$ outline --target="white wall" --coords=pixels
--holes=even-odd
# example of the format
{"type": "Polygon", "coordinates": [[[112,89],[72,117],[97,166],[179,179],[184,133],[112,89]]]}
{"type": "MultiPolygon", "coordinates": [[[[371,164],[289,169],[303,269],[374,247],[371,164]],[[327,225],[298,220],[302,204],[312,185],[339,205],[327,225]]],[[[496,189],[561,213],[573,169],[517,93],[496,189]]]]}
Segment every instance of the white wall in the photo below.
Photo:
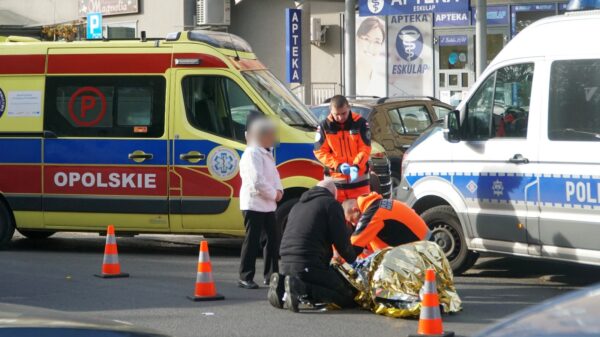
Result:
{"type": "Polygon", "coordinates": [[[38,24],[47,25],[55,23],[60,23],[79,19],[77,11],[77,0],[0,0],[0,9],[9,10],[23,16],[31,19],[38,24]]]}
{"type": "Polygon", "coordinates": [[[341,83],[342,73],[342,54],[341,50],[343,43],[343,32],[341,24],[341,15],[344,10],[344,2],[338,2],[314,1],[311,5],[312,17],[320,18],[322,26],[329,26],[326,36],[326,43],[319,46],[313,45],[311,50],[312,58],[311,74],[313,83],[341,83]]]}
{"type": "MultiPolygon", "coordinates": [[[[281,80],[285,80],[286,73],[285,46],[285,8],[295,8],[294,0],[245,0],[237,5],[232,5],[232,24],[229,31],[242,37],[249,42],[259,59],[281,80]]],[[[327,43],[319,47],[313,45],[311,50],[312,58],[311,74],[312,82],[332,82],[339,83],[341,79],[341,37],[340,14],[343,10],[344,3],[339,1],[311,1],[311,6],[312,15],[321,18],[322,24],[332,26],[327,35],[327,43]]],[[[302,43],[309,43],[308,35],[302,43]]]]}
{"type": "MultiPolygon", "coordinates": [[[[195,13],[195,0],[140,0],[140,14],[103,17],[104,24],[127,23],[137,23],[138,32],[145,29],[148,37],[164,37],[167,33],[184,30],[185,25],[193,24],[192,18],[195,13]]],[[[6,9],[28,18],[41,25],[48,25],[67,22],[82,19],[78,14],[78,0],[0,0],[0,9],[6,9]]]]}
{"type": "Polygon", "coordinates": [[[295,8],[294,0],[244,0],[239,5],[234,5],[232,0],[231,23],[230,32],[240,36],[246,40],[252,47],[259,59],[281,80],[285,80],[286,73],[285,46],[285,8],[295,8]]]}

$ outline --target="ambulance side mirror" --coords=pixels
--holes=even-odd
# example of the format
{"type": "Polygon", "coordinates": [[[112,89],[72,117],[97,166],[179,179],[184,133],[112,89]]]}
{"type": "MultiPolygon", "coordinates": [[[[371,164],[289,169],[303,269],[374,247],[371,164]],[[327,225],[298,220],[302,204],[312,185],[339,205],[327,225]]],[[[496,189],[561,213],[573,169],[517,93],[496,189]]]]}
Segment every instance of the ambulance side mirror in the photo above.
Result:
{"type": "Polygon", "coordinates": [[[454,143],[460,141],[460,110],[453,110],[445,116],[444,123],[444,138],[449,142],[454,143]]]}

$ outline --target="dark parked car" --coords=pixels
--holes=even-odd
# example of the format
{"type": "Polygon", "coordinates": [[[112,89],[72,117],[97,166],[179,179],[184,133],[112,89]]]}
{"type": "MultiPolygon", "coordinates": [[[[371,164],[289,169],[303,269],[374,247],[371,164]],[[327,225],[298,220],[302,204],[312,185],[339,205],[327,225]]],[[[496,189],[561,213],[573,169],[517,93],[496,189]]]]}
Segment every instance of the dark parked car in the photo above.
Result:
{"type": "MultiPolygon", "coordinates": [[[[375,98],[358,97],[354,99],[349,99],[352,106],[352,111],[360,114],[368,120],[370,124],[373,140],[382,145],[391,164],[392,178],[396,187],[399,183],[401,178],[401,162],[403,154],[417,137],[433,123],[444,118],[454,107],[431,97],[409,97],[375,98]]],[[[323,104],[310,108],[319,120],[325,119],[329,112],[329,102],[325,100],[323,104]]]]}
{"type": "Polygon", "coordinates": [[[600,336],[600,320],[598,319],[600,311],[600,285],[596,285],[552,299],[519,312],[511,316],[505,320],[479,333],[475,337],[561,337],[584,336],[600,336]]]}

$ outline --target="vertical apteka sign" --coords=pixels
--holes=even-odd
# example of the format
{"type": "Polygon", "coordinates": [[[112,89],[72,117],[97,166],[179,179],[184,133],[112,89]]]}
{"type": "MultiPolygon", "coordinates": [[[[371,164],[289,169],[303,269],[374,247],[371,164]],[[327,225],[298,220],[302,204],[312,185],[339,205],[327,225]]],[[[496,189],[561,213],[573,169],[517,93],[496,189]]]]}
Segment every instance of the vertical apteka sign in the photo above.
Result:
{"type": "Polygon", "coordinates": [[[302,10],[300,9],[286,8],[286,58],[287,80],[288,83],[302,83],[302,55],[301,48],[302,38],[301,34],[302,28],[302,22],[301,18],[302,14],[302,10]]]}

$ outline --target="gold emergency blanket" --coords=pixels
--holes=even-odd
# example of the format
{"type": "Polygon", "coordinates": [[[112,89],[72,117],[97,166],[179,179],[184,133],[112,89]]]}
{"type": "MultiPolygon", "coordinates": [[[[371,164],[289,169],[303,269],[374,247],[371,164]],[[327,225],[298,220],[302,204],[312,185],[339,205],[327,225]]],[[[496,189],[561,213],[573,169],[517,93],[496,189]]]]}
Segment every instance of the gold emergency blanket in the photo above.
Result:
{"type": "Polygon", "coordinates": [[[421,303],[419,295],[423,285],[426,269],[431,268],[436,270],[437,289],[444,313],[453,313],[462,310],[461,301],[454,286],[452,270],[443,252],[437,244],[429,241],[420,241],[380,251],[371,255],[353,268],[346,264],[337,268],[340,272],[359,292],[355,300],[361,306],[378,314],[393,317],[417,317],[420,313],[421,303]]]}

